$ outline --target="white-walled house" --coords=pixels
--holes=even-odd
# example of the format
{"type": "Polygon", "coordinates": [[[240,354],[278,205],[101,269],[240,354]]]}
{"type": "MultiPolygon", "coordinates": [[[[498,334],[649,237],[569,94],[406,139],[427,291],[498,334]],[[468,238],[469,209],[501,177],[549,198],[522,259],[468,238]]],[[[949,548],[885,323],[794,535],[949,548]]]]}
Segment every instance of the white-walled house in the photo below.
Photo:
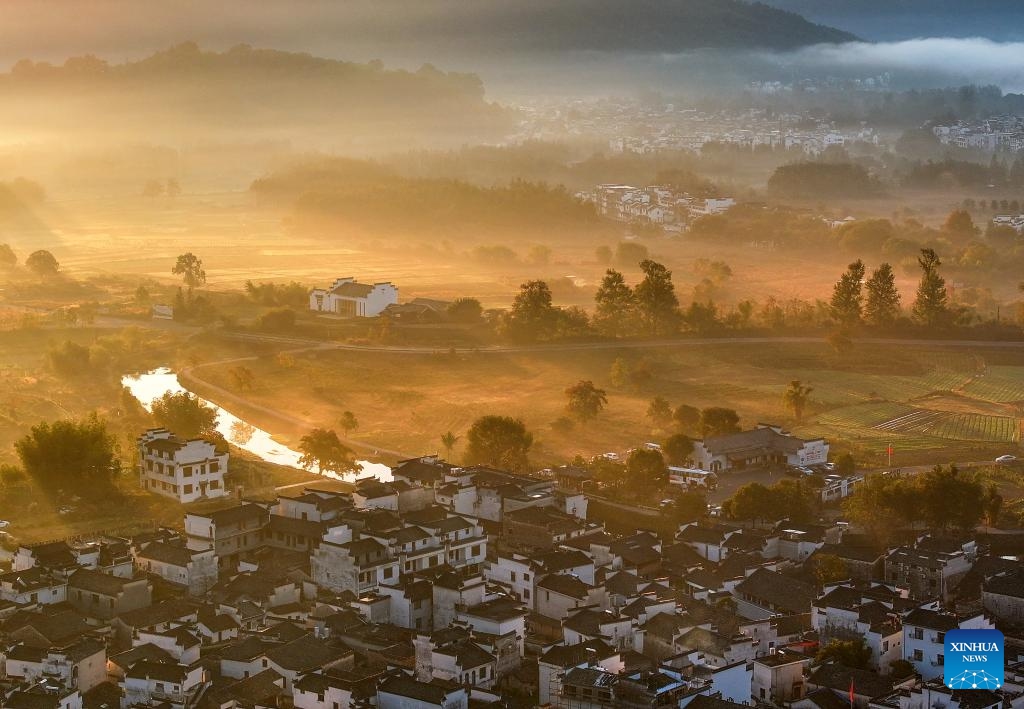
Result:
{"type": "Polygon", "coordinates": [[[694,442],[692,458],[699,469],[715,472],[737,469],[767,467],[774,465],[809,465],[828,462],[829,444],[824,439],[804,440],[796,437],[778,426],[759,423],[753,430],[713,437],[694,442]]]}
{"type": "Polygon", "coordinates": [[[390,282],[383,282],[371,284],[357,283],[353,277],[337,278],[329,289],[313,289],[310,294],[309,307],[311,311],[329,313],[347,317],[377,317],[390,305],[398,304],[398,288],[390,282]]]}
{"type": "Polygon", "coordinates": [[[944,675],[944,645],[946,632],[954,629],[991,629],[995,626],[982,612],[966,618],[938,609],[938,604],[933,603],[913,610],[903,618],[903,658],[912,664],[916,672],[926,681],[944,675]]]}
{"type": "Polygon", "coordinates": [[[228,453],[218,451],[213,443],[202,439],[182,440],[165,429],[149,429],[138,440],[140,479],[143,488],[151,492],[175,499],[184,504],[207,498],[223,497],[226,493],[224,479],[228,464],[228,453]]]}

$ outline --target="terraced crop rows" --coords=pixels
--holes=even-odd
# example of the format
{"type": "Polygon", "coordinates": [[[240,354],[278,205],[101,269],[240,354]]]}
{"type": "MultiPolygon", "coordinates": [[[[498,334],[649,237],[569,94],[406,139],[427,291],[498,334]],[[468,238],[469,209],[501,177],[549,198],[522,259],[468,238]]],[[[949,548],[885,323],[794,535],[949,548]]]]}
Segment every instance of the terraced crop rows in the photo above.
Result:
{"type": "Polygon", "coordinates": [[[963,392],[968,395],[980,399],[1000,403],[1024,401],[1024,367],[1002,366],[992,366],[984,374],[977,377],[969,384],[964,387],[963,392]]]}
{"type": "Polygon", "coordinates": [[[980,414],[966,414],[918,409],[874,426],[877,430],[904,433],[918,433],[944,439],[978,441],[1012,442],[1018,439],[1019,428],[1015,418],[980,414]]]}

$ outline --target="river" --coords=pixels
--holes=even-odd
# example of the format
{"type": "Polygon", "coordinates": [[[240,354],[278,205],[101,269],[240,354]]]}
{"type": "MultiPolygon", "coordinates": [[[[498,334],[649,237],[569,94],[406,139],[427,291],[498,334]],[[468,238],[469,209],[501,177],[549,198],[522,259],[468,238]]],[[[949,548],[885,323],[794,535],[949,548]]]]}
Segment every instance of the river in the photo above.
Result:
{"type": "MultiPolygon", "coordinates": [[[[213,402],[199,398],[217,411],[216,430],[233,445],[247,451],[268,462],[315,473],[315,470],[302,466],[299,462],[301,454],[273,440],[269,433],[252,425],[213,402]]],[[[170,368],[160,368],[137,376],[123,376],[121,382],[147,410],[151,410],[152,401],[168,392],[176,393],[189,391],[179,383],[177,375],[170,368]]],[[[341,475],[326,471],[323,476],[350,482],[361,478],[374,477],[387,482],[392,479],[390,468],[383,464],[359,460],[360,472],[341,475]]]]}

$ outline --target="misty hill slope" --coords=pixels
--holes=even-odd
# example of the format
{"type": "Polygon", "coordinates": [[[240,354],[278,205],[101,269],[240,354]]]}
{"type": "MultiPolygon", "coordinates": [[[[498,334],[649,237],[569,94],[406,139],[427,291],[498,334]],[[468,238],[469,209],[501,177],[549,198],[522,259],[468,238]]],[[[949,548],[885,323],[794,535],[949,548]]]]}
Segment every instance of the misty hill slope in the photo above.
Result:
{"type": "Polygon", "coordinates": [[[836,25],[870,40],[884,40],[888,41],[927,37],[983,37],[999,41],[1024,41],[1024,4],[1017,0],[880,0],[764,0],[769,4],[777,8],[801,14],[814,21],[836,25]]]}
{"type": "MultiPolygon", "coordinates": [[[[846,42],[857,38],[841,30],[812,23],[797,14],[780,10],[759,2],[740,0],[556,0],[480,0],[469,4],[447,0],[416,0],[416,29],[402,25],[402,20],[389,18],[401,35],[408,34],[413,42],[444,36],[457,45],[487,47],[503,50],[544,52],[579,51],[621,52],[674,52],[705,48],[755,48],[788,49],[820,43],[846,42]]],[[[407,0],[391,0],[391,8],[408,6],[407,0]]]]}
{"type": "Polygon", "coordinates": [[[506,111],[485,101],[483,84],[476,75],[442,72],[427,64],[415,72],[385,69],[378,61],[364,64],[315,57],[308,54],[256,49],[243,44],[224,52],[203,51],[195,43],[185,43],[135,62],[111,64],[91,56],[71,58],[59,66],[24,59],[0,77],[0,126],[9,132],[71,131],[99,139],[170,139],[188,140],[228,137],[236,140],[258,138],[331,138],[367,148],[377,143],[390,147],[423,139],[446,138],[459,143],[469,135],[481,137],[496,135],[508,125],[506,111]]]}

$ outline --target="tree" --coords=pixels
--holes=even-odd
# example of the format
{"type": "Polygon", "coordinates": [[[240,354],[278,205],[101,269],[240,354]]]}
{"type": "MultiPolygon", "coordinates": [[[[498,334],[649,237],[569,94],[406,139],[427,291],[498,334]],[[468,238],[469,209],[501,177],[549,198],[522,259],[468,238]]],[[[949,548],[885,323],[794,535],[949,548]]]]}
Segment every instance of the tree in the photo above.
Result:
{"type": "Polygon", "coordinates": [[[671,423],[673,411],[668,401],[659,396],[651,400],[646,413],[656,427],[664,427],[671,423]]]}
{"type": "Polygon", "coordinates": [[[849,578],[849,574],[844,561],[839,557],[833,554],[814,554],[811,558],[815,577],[819,585],[824,585],[849,578]]]}
{"type": "Polygon", "coordinates": [[[236,388],[242,391],[251,391],[255,382],[255,374],[248,368],[241,364],[230,369],[229,371],[236,388]]]}
{"type": "Polygon", "coordinates": [[[891,677],[902,679],[908,677],[916,671],[913,665],[909,660],[899,659],[890,663],[888,675],[891,677]]]}
{"type": "Polygon", "coordinates": [[[869,324],[881,327],[886,327],[892,325],[900,314],[900,295],[896,287],[894,273],[890,264],[882,263],[872,274],[866,283],[867,296],[864,311],[865,318],[869,324]]]}
{"type": "Polygon", "coordinates": [[[631,451],[626,460],[626,475],[629,483],[637,486],[645,490],[660,488],[667,482],[668,470],[661,452],[647,448],[639,448],[631,451]]]}
{"type": "Polygon", "coordinates": [[[593,321],[595,326],[601,333],[614,337],[630,334],[634,330],[636,318],[634,292],[626,283],[624,277],[619,271],[608,269],[595,295],[596,308],[593,321]]]}
{"type": "Polygon", "coordinates": [[[164,184],[160,181],[155,179],[151,179],[144,184],[142,193],[146,198],[154,199],[164,193],[164,184]]]}
{"type": "Polygon", "coordinates": [[[356,430],[360,426],[357,418],[352,411],[345,410],[342,414],[339,420],[339,424],[343,430],[345,436],[348,437],[352,431],[356,430]]]}
{"type": "Polygon", "coordinates": [[[174,199],[180,196],[182,190],[179,181],[174,178],[168,178],[166,182],[165,191],[168,197],[174,199]]]}
{"type": "MultiPolygon", "coordinates": [[[[630,383],[631,368],[628,362],[623,357],[617,357],[613,362],[609,371],[609,375],[612,385],[616,387],[623,387],[630,383]]],[[[1024,290],[1024,284],[1022,284],[1022,290],[1024,290]]]]}
{"type": "Polygon", "coordinates": [[[530,248],[527,259],[529,264],[533,266],[540,267],[546,266],[550,263],[551,255],[551,249],[545,245],[537,244],[530,248]]]}
{"type": "Polygon", "coordinates": [[[193,289],[206,283],[206,274],[201,259],[190,252],[178,256],[175,264],[172,270],[172,274],[181,276],[190,293],[193,289]]]}
{"type": "Polygon", "coordinates": [[[0,244],[0,268],[10,269],[16,266],[18,258],[14,251],[8,244],[0,244]]]}
{"type": "Polygon", "coordinates": [[[709,407],[702,410],[700,414],[700,431],[703,438],[726,435],[739,432],[739,417],[735,410],[722,407],[709,407]]]}
{"type": "Polygon", "coordinates": [[[983,487],[975,475],[963,474],[954,464],[946,467],[937,466],[930,471],[918,477],[919,498],[923,503],[925,521],[933,528],[944,529],[951,527],[961,530],[974,529],[984,513],[983,505],[985,492],[983,487]]]}
{"type": "Polygon", "coordinates": [[[627,241],[623,241],[617,245],[615,255],[615,263],[623,267],[633,267],[648,258],[648,251],[647,247],[639,243],[627,241]]]}
{"type": "Polygon", "coordinates": [[[969,212],[961,209],[951,211],[943,225],[943,230],[952,235],[963,238],[968,238],[977,235],[978,231],[969,212]]]}
{"type": "Polygon", "coordinates": [[[185,439],[215,435],[217,415],[216,410],[203,402],[197,397],[186,391],[179,392],[167,392],[152,402],[152,414],[158,425],[185,439]]]}
{"type": "Polygon", "coordinates": [[[918,262],[922,270],[922,275],[917,292],[917,297],[913,306],[914,316],[922,323],[929,327],[935,327],[946,323],[950,317],[947,305],[948,297],[944,278],[938,274],[938,267],[942,264],[934,249],[926,248],[921,250],[918,262]]]}
{"type": "Polygon", "coordinates": [[[693,447],[693,441],[686,435],[679,432],[668,437],[662,444],[662,451],[669,465],[680,466],[685,465],[692,455],[693,447]]]}
{"type": "Polygon", "coordinates": [[[707,497],[704,491],[699,489],[691,489],[676,495],[671,506],[667,512],[671,515],[672,519],[680,523],[699,519],[707,515],[707,497]]]}
{"type": "Polygon", "coordinates": [[[799,423],[801,420],[811,393],[814,388],[803,385],[799,380],[792,380],[789,385],[783,396],[783,400],[788,409],[793,411],[794,416],[799,423]]]}
{"type": "Polygon", "coordinates": [[[51,277],[57,274],[59,270],[59,264],[54,256],[48,250],[37,250],[29,255],[26,259],[25,266],[36,275],[42,278],[51,277]]]}
{"type": "Polygon", "coordinates": [[[455,322],[465,324],[475,324],[480,322],[483,313],[483,309],[480,301],[475,298],[467,297],[463,297],[455,300],[448,306],[447,311],[449,318],[455,322]]]}
{"type": "Polygon", "coordinates": [[[872,651],[864,642],[863,637],[850,640],[832,640],[823,648],[819,651],[815,659],[818,664],[834,661],[847,667],[858,669],[868,669],[872,656],[872,651]]]}
{"type": "Polygon", "coordinates": [[[520,419],[504,416],[488,415],[479,418],[474,422],[467,433],[467,449],[464,457],[467,465],[479,464],[516,471],[526,468],[528,463],[528,454],[533,442],[533,437],[520,419]]]}
{"type": "Polygon", "coordinates": [[[322,474],[326,471],[341,474],[355,472],[359,469],[359,465],[352,450],[342,444],[335,431],[317,428],[301,438],[298,449],[302,454],[299,460],[299,464],[307,469],[316,464],[318,474],[322,474]]]}
{"type": "Polygon", "coordinates": [[[49,349],[47,356],[50,365],[54,372],[63,377],[74,377],[84,375],[92,372],[91,354],[89,348],[66,339],[62,345],[49,349]]]}
{"type": "Polygon", "coordinates": [[[986,526],[993,527],[998,525],[1004,499],[999,490],[998,485],[992,484],[986,490],[983,502],[984,512],[984,517],[986,526]]]}
{"type": "Polygon", "coordinates": [[[453,449],[459,439],[453,432],[450,430],[441,436],[441,441],[446,450],[446,459],[451,460],[453,449]]]}
{"type": "Polygon", "coordinates": [[[834,287],[831,302],[833,317],[842,324],[848,326],[856,325],[860,322],[862,313],[862,283],[866,268],[860,259],[850,264],[834,287]]]}
{"type": "Polygon", "coordinates": [[[746,484],[739,488],[727,502],[727,508],[732,518],[754,522],[772,515],[771,495],[768,488],[762,484],[754,482],[746,484]]]}
{"type": "Polygon", "coordinates": [[[613,253],[611,248],[605,244],[595,249],[595,256],[599,265],[603,266],[607,266],[611,264],[613,259],[613,253]]]}
{"type": "Polygon", "coordinates": [[[865,477],[852,494],[843,501],[842,510],[849,520],[862,528],[879,543],[885,544],[893,530],[893,521],[900,518],[900,512],[896,507],[897,501],[896,488],[899,483],[889,477],[874,473],[865,477]]]}
{"type": "Polygon", "coordinates": [[[584,423],[598,415],[604,408],[607,402],[606,392],[602,389],[597,389],[591,380],[581,380],[564,391],[568,398],[567,411],[584,423]]]}
{"type": "Polygon", "coordinates": [[[701,429],[701,411],[695,407],[685,404],[681,404],[673,411],[673,420],[680,431],[689,434],[697,434],[701,429]]]}
{"type": "Polygon", "coordinates": [[[663,265],[648,259],[640,261],[640,267],[644,274],[644,279],[634,288],[635,299],[641,325],[648,334],[655,335],[672,334],[678,330],[680,320],[679,305],[672,280],[672,273],[663,265]]]}
{"type": "Polygon", "coordinates": [[[514,300],[506,322],[508,332],[516,339],[531,341],[550,337],[554,332],[558,318],[558,310],[553,306],[550,288],[543,280],[533,280],[522,284],[514,300]]]}
{"type": "Polygon", "coordinates": [[[856,471],[856,463],[854,457],[849,453],[843,453],[836,458],[834,462],[835,468],[835,472],[839,475],[846,477],[853,475],[856,471]]]}
{"type": "Polygon", "coordinates": [[[23,470],[42,488],[50,492],[65,491],[92,498],[108,495],[115,475],[119,471],[114,438],[108,432],[104,422],[94,414],[81,421],[62,420],[51,423],[45,422],[32,427],[29,433],[15,443],[15,449],[20,459],[23,470]]]}

